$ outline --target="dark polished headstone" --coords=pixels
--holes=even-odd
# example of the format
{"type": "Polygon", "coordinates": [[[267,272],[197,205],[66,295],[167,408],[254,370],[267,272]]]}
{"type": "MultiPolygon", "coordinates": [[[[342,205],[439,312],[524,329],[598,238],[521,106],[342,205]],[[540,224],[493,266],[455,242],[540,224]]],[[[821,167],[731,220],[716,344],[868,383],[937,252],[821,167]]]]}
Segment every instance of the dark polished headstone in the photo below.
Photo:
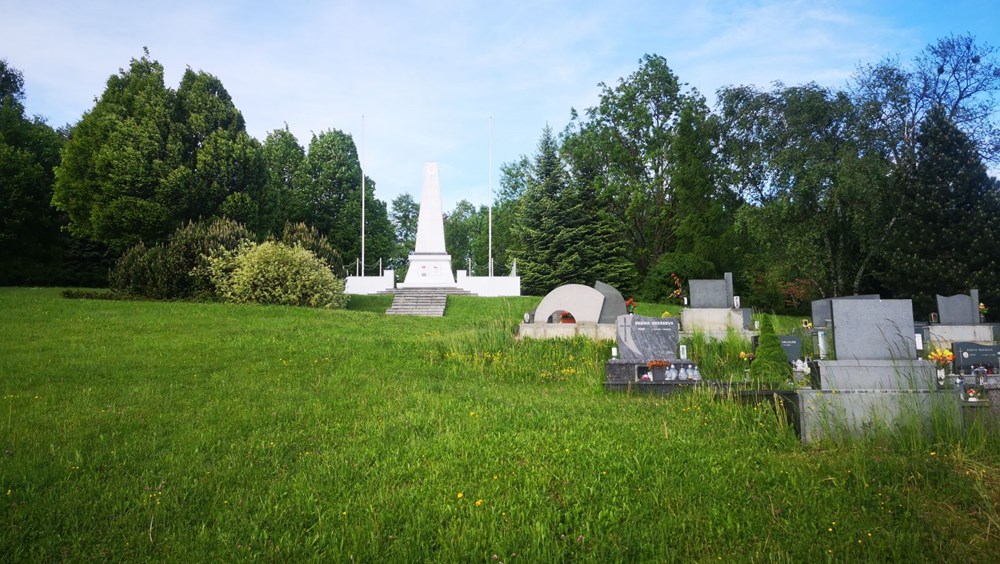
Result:
{"type": "Polygon", "coordinates": [[[780,335],[778,338],[789,362],[793,362],[801,358],[802,354],[802,341],[799,336],[791,335],[780,335]]]}
{"type": "Polygon", "coordinates": [[[679,340],[679,322],[677,318],[661,318],[632,315],[622,315],[617,318],[617,342],[620,360],[644,362],[657,359],[670,360],[676,359],[676,351],[679,340]]]}
{"type": "Polygon", "coordinates": [[[971,374],[973,367],[979,367],[992,366],[995,370],[1000,368],[1000,345],[987,345],[971,342],[956,342],[952,344],[952,351],[954,355],[954,369],[956,373],[963,374],[971,374]]]}

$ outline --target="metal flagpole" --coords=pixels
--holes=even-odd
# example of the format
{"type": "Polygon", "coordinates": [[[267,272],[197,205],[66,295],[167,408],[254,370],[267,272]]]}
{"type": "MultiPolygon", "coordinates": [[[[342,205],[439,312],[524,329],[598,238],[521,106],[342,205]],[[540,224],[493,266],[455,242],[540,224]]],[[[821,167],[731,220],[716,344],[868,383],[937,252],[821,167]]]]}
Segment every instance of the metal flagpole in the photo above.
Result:
{"type": "Polygon", "coordinates": [[[493,202],[492,179],[492,134],[493,130],[492,115],[489,115],[489,163],[488,186],[489,190],[488,213],[488,273],[491,278],[494,274],[492,247],[492,212],[493,202]]]}
{"type": "Polygon", "coordinates": [[[365,114],[361,114],[361,196],[361,276],[365,276],[365,114]]]}

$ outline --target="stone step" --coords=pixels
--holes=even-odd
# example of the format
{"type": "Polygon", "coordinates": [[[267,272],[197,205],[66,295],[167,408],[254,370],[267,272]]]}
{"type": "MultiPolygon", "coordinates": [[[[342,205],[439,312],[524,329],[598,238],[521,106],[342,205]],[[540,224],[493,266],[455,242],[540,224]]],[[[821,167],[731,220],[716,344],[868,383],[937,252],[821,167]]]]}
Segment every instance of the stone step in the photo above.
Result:
{"type": "Polygon", "coordinates": [[[443,316],[447,305],[447,296],[452,295],[476,295],[466,290],[450,287],[442,288],[397,288],[394,293],[393,303],[386,313],[388,315],[402,315],[443,316]]]}

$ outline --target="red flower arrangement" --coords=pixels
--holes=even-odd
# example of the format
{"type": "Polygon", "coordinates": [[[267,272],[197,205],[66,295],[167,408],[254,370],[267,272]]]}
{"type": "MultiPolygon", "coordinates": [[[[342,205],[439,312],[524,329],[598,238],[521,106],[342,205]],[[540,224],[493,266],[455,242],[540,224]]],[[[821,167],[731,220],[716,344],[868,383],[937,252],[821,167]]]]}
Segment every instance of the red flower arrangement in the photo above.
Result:
{"type": "Polygon", "coordinates": [[[626,309],[629,314],[634,314],[637,303],[631,296],[625,303],[626,309]]]}

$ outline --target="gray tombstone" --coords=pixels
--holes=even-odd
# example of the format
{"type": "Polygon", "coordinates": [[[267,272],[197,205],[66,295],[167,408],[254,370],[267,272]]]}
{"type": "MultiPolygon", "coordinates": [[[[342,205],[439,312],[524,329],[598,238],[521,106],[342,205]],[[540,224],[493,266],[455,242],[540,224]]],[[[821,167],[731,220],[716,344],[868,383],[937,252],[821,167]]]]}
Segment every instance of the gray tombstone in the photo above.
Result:
{"type": "Polygon", "coordinates": [[[676,360],[676,351],[679,340],[679,324],[677,318],[661,318],[632,315],[623,315],[617,318],[617,342],[619,353],[619,358],[624,361],[631,361],[646,362],[659,359],[666,360],[676,360]]]}
{"type": "Polygon", "coordinates": [[[722,280],[689,280],[690,300],[690,307],[699,309],[706,308],[734,308],[734,300],[732,274],[727,272],[722,280]]]}
{"type": "Polygon", "coordinates": [[[875,301],[871,300],[845,299],[836,298],[831,301],[832,316],[834,331],[834,351],[838,360],[858,359],[875,360],[908,360],[916,358],[916,348],[914,336],[914,325],[911,300],[896,299],[875,301]]]}
{"type": "Polygon", "coordinates": [[[969,295],[961,294],[949,296],[936,295],[939,323],[946,325],[974,325],[979,323],[979,297],[978,290],[972,289],[969,295]]]}
{"type": "Polygon", "coordinates": [[[789,362],[793,362],[801,358],[802,354],[802,341],[799,336],[791,335],[780,335],[778,338],[782,348],[784,351],[789,362]]]}
{"type": "Polygon", "coordinates": [[[819,328],[826,327],[828,320],[832,319],[832,311],[830,303],[834,299],[880,299],[880,295],[857,295],[834,298],[828,298],[811,301],[813,326],[819,328]]]}
{"type": "Polygon", "coordinates": [[[599,317],[598,323],[615,323],[618,317],[627,313],[624,299],[621,293],[614,287],[600,281],[597,281],[593,287],[605,297],[599,317]]]}
{"type": "Polygon", "coordinates": [[[952,349],[954,356],[954,368],[956,373],[965,374],[971,374],[973,367],[993,366],[995,370],[1000,364],[1000,345],[987,345],[971,342],[956,342],[952,344],[952,349]]]}

